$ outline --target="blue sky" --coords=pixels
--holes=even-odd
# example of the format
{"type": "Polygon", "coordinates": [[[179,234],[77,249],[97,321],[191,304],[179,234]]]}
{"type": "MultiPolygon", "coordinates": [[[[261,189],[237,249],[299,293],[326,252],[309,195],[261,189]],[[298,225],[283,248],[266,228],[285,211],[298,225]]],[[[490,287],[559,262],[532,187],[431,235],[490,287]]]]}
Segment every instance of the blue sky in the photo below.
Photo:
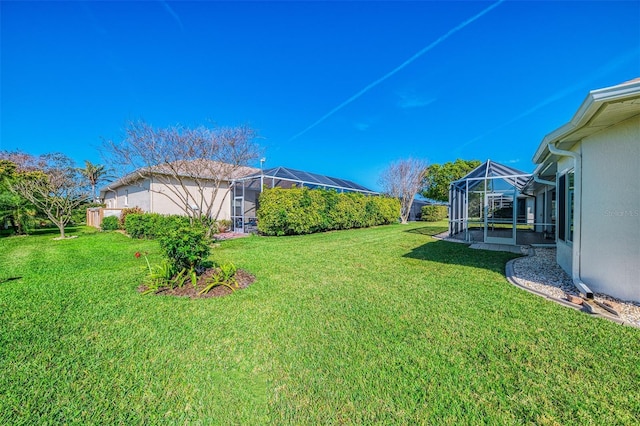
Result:
{"type": "Polygon", "coordinates": [[[284,166],[350,179],[375,189],[380,172],[393,160],[410,157],[441,163],[459,158],[497,161],[531,172],[531,158],[543,136],[567,122],[590,90],[617,84],[640,76],[640,1],[500,2],[448,2],[426,1],[388,2],[164,2],[4,2],[0,4],[0,98],[0,150],[19,149],[33,154],[60,151],[81,163],[86,159],[104,164],[99,149],[102,139],[120,139],[127,121],[143,119],[157,127],[179,124],[190,126],[213,123],[226,126],[247,124],[259,131],[267,160],[265,167],[284,166]]]}

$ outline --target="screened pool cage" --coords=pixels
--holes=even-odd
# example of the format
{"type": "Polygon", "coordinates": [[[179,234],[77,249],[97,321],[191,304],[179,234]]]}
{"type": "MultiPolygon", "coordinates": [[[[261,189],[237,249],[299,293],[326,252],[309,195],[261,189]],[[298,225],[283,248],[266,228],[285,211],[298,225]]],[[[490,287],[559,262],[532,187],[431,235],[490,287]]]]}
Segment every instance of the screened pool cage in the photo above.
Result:
{"type": "Polygon", "coordinates": [[[369,195],[378,195],[378,193],[351,181],[282,167],[278,167],[264,170],[242,178],[236,179],[232,182],[232,222],[234,232],[245,233],[257,233],[257,210],[259,206],[259,196],[263,188],[279,188],[306,187],[312,189],[318,188],[334,190],[338,192],[357,192],[369,195]]]}
{"type": "Polygon", "coordinates": [[[510,245],[553,245],[555,240],[555,227],[551,200],[556,190],[550,185],[538,185],[533,182],[532,175],[498,163],[488,160],[463,178],[450,183],[449,196],[449,233],[450,237],[473,243],[505,244],[510,245]]]}

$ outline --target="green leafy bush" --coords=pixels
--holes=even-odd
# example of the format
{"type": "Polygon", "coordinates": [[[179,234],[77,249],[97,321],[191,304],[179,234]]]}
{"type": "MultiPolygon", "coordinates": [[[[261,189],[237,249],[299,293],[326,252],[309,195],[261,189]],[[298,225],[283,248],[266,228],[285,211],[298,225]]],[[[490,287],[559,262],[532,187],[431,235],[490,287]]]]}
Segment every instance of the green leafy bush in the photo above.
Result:
{"type": "Polygon", "coordinates": [[[285,189],[281,188],[266,189],[260,196],[259,207],[257,214],[258,220],[258,230],[264,235],[293,235],[372,226],[392,223],[396,222],[400,214],[399,200],[381,196],[368,196],[358,193],[338,193],[333,190],[298,188],[285,189]]]}
{"type": "Polygon", "coordinates": [[[442,220],[446,218],[448,214],[448,210],[447,206],[441,205],[427,205],[422,207],[421,212],[421,217],[423,221],[433,222],[442,220]]]}
{"type": "Polygon", "coordinates": [[[134,238],[140,238],[155,239],[173,230],[183,227],[190,226],[189,218],[185,216],[173,215],[166,216],[155,213],[145,213],[141,214],[131,214],[127,215],[124,228],[128,235],[134,238]]]}
{"type": "Polygon", "coordinates": [[[200,226],[191,226],[189,227],[181,227],[171,230],[159,238],[160,247],[171,264],[175,271],[181,271],[185,269],[189,271],[193,271],[201,266],[202,262],[207,258],[211,250],[204,227],[200,226]]]}
{"type": "Polygon", "coordinates": [[[142,214],[144,213],[142,209],[138,207],[133,207],[131,208],[125,208],[121,210],[119,219],[119,223],[120,229],[125,229],[127,216],[131,214],[142,214]]]}
{"type": "Polygon", "coordinates": [[[103,218],[101,225],[101,229],[104,231],[110,231],[119,229],[119,220],[117,216],[108,216],[103,218]]]}

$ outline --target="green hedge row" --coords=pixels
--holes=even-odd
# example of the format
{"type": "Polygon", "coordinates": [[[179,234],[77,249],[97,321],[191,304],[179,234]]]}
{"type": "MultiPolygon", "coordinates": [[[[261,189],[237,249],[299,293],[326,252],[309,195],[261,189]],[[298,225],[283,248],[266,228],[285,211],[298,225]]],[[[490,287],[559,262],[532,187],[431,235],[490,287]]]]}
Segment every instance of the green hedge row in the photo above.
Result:
{"type": "Polygon", "coordinates": [[[341,193],[331,190],[300,188],[283,189],[279,188],[267,189],[260,195],[259,208],[257,212],[259,232],[265,235],[289,235],[306,234],[325,231],[365,227],[394,223],[398,220],[400,213],[400,205],[397,199],[380,196],[368,196],[358,193],[341,193]]]}
{"type": "Polygon", "coordinates": [[[124,223],[124,229],[127,234],[133,238],[141,238],[154,239],[167,234],[171,231],[184,227],[191,227],[189,217],[176,215],[162,215],[155,213],[134,213],[126,215],[124,223]]]}
{"type": "Polygon", "coordinates": [[[447,218],[448,212],[448,207],[444,205],[427,205],[422,207],[421,212],[421,220],[431,222],[439,221],[447,218]]]}

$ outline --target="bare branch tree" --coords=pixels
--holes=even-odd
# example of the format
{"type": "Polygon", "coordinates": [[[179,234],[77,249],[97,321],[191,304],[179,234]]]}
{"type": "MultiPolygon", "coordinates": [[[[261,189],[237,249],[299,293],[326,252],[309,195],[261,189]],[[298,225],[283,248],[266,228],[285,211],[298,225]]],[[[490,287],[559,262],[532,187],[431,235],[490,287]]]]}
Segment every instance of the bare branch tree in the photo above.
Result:
{"type": "Polygon", "coordinates": [[[214,201],[227,195],[231,188],[224,183],[249,172],[245,167],[260,156],[259,148],[255,141],[257,136],[255,131],[247,126],[210,128],[203,126],[193,129],[176,126],[163,129],[156,129],[142,121],[128,123],[125,138],[120,142],[106,141],[105,147],[111,158],[114,166],[121,166],[130,173],[129,178],[131,184],[151,176],[158,186],[150,187],[150,191],[164,195],[194,221],[199,220],[206,224],[211,218],[216,221],[224,204],[214,201]]]}
{"type": "Polygon", "coordinates": [[[399,199],[401,203],[401,223],[407,223],[413,201],[415,196],[421,189],[425,171],[428,166],[428,162],[424,160],[410,158],[391,163],[381,174],[379,181],[384,193],[388,195],[399,199]]]}
{"type": "Polygon", "coordinates": [[[18,171],[18,178],[10,184],[11,190],[21,195],[43,212],[59,229],[61,238],[65,237],[65,226],[70,222],[73,212],[87,200],[89,194],[84,190],[84,186],[77,170],[74,166],[72,160],[60,153],[55,153],[36,157],[32,157],[27,161],[21,162],[18,171]]]}

